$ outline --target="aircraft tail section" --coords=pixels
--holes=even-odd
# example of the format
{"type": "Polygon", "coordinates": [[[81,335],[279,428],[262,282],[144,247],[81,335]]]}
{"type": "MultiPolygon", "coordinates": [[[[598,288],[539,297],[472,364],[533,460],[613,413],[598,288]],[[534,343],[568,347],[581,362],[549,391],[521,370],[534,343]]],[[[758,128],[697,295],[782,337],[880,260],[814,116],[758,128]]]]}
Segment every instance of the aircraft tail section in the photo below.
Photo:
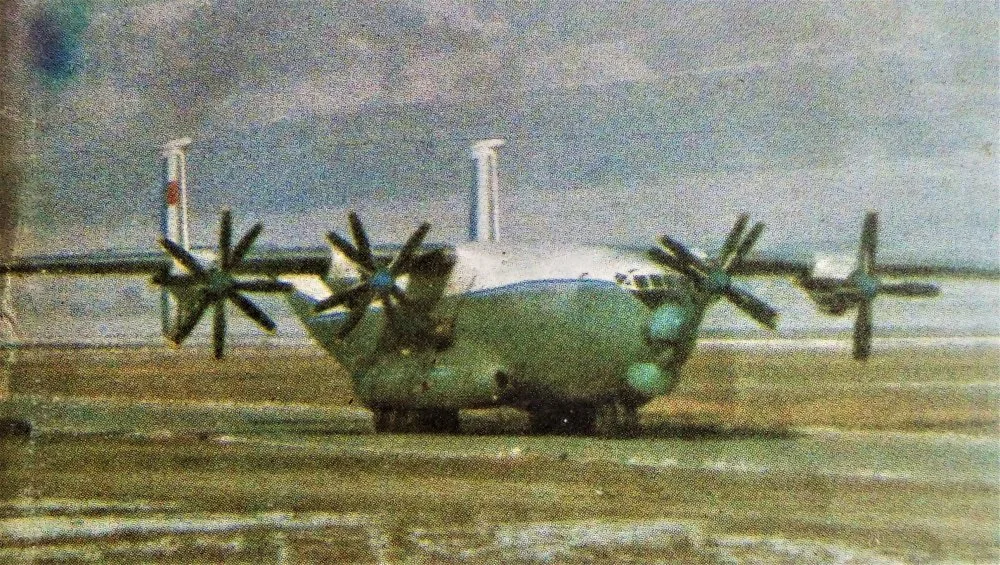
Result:
{"type": "Polygon", "coordinates": [[[186,179],[186,149],[191,143],[191,138],[181,138],[166,143],[162,148],[161,154],[164,164],[163,204],[161,218],[161,236],[177,243],[186,249],[190,248],[188,238],[187,200],[186,179]]]}
{"type": "Polygon", "coordinates": [[[469,235],[470,241],[496,241],[499,237],[498,198],[499,186],[498,153],[497,149],[505,143],[503,139],[489,139],[478,142],[472,146],[471,151],[473,162],[473,172],[469,235]]]}
{"type": "MultiPolygon", "coordinates": [[[[169,141],[160,149],[164,168],[161,216],[161,234],[163,238],[171,240],[185,249],[190,249],[188,234],[186,171],[186,150],[192,141],[189,137],[169,141]]],[[[182,311],[182,302],[188,302],[178,295],[178,289],[164,286],[161,292],[161,318],[163,335],[169,337],[177,327],[182,311]]],[[[183,267],[175,262],[173,272],[183,272],[183,267]]]]}

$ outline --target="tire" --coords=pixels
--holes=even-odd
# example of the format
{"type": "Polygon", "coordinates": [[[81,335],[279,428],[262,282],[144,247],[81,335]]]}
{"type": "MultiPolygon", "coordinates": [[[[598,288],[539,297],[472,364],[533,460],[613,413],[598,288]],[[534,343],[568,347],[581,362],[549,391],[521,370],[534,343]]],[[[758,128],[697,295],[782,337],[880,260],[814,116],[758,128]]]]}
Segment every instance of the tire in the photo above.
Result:
{"type": "Polygon", "coordinates": [[[376,433],[389,433],[394,431],[395,415],[393,409],[377,408],[373,410],[373,425],[376,433]]]}
{"type": "Polygon", "coordinates": [[[380,408],[373,411],[373,422],[376,433],[460,433],[460,428],[459,410],[436,409],[414,410],[380,408]]]}
{"type": "Polygon", "coordinates": [[[637,436],[640,432],[637,409],[633,406],[625,404],[619,401],[610,401],[597,406],[594,428],[595,435],[607,438],[625,438],[637,436]]]}
{"type": "Polygon", "coordinates": [[[458,410],[436,409],[430,410],[421,410],[413,411],[412,424],[413,431],[431,433],[448,433],[452,434],[460,432],[460,422],[458,410]]]}
{"type": "Polygon", "coordinates": [[[0,439],[7,438],[22,439],[30,437],[33,430],[33,427],[30,421],[14,418],[0,418],[0,439]]]}
{"type": "Polygon", "coordinates": [[[554,405],[540,406],[529,410],[530,433],[537,434],[586,435],[593,433],[596,415],[596,411],[593,406],[581,403],[577,404],[554,405]]]}

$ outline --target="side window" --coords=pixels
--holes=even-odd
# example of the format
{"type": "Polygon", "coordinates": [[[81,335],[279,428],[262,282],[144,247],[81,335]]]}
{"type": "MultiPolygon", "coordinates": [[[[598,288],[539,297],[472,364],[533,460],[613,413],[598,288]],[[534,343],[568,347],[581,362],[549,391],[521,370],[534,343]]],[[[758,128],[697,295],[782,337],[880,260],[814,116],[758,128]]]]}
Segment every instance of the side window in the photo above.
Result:
{"type": "Polygon", "coordinates": [[[615,273],[615,278],[616,282],[620,285],[624,285],[625,284],[627,280],[627,276],[623,274],[619,273],[615,273]]]}
{"type": "Polygon", "coordinates": [[[664,279],[663,275],[657,274],[653,274],[648,278],[650,278],[652,285],[657,288],[661,288],[665,286],[664,279]]]}
{"type": "Polygon", "coordinates": [[[634,279],[638,288],[644,290],[649,288],[649,282],[647,276],[643,275],[635,275],[634,279]]]}

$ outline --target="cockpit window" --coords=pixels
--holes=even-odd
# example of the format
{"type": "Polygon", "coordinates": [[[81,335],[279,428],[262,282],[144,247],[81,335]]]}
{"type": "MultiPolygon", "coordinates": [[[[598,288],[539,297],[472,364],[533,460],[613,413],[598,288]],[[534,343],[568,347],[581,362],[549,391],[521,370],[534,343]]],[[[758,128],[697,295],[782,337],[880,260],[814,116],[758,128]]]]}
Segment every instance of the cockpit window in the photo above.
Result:
{"type": "Polygon", "coordinates": [[[639,289],[648,289],[650,285],[647,276],[643,275],[635,275],[634,278],[636,284],[639,289]]]}

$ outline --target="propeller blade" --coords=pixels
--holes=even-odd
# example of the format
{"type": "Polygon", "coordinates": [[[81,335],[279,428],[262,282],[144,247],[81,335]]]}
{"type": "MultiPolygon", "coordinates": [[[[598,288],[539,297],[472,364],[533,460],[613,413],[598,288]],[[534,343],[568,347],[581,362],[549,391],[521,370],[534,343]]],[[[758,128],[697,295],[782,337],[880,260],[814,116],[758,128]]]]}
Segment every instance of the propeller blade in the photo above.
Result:
{"type": "Polygon", "coordinates": [[[171,240],[166,238],[160,238],[160,244],[168,254],[182,264],[190,272],[201,277],[206,277],[207,273],[194,256],[188,251],[171,240]]]}
{"type": "Polygon", "coordinates": [[[375,270],[375,269],[369,265],[354,245],[335,232],[332,231],[327,234],[327,239],[331,245],[341,252],[356,265],[369,274],[375,270]]]}
{"type": "Polygon", "coordinates": [[[257,223],[239,240],[231,255],[229,267],[239,265],[244,260],[247,253],[263,230],[263,223],[257,223]]]}
{"type": "Polygon", "coordinates": [[[745,236],[725,269],[728,271],[738,265],[755,244],[765,229],[765,224],[762,222],[757,222],[750,230],[748,234],[745,236]]]}
{"type": "Polygon", "coordinates": [[[663,266],[683,274],[691,276],[691,272],[681,261],[671,254],[658,247],[653,247],[648,250],[648,256],[653,260],[663,266]]]}
{"type": "Polygon", "coordinates": [[[393,286],[393,287],[390,291],[390,295],[399,303],[400,307],[404,308],[408,305],[409,301],[404,292],[397,286],[393,286]]]}
{"type": "Polygon", "coordinates": [[[726,297],[736,306],[746,313],[763,326],[767,327],[772,330],[776,329],[777,324],[778,312],[769,305],[741,287],[730,285],[723,292],[726,297]]]}
{"type": "Polygon", "coordinates": [[[928,283],[904,282],[905,283],[887,284],[882,284],[879,289],[880,294],[907,297],[932,297],[940,294],[940,288],[936,285],[928,283]]]}
{"type": "Polygon", "coordinates": [[[413,259],[414,253],[423,241],[431,227],[429,223],[422,223],[406,242],[403,247],[390,266],[389,270],[393,277],[397,276],[408,271],[413,259]]]}
{"type": "Polygon", "coordinates": [[[175,259],[189,271],[193,274],[202,277],[208,276],[208,274],[198,261],[189,251],[165,237],[160,237],[160,245],[166,253],[175,259]]]}
{"type": "Polygon", "coordinates": [[[659,239],[664,248],[669,251],[678,259],[689,268],[693,270],[703,277],[709,270],[708,266],[698,257],[688,250],[688,248],[681,243],[665,235],[659,239]]]}
{"type": "Polygon", "coordinates": [[[858,269],[867,274],[871,274],[874,266],[877,243],[878,229],[878,216],[877,212],[871,211],[866,214],[863,225],[859,248],[858,263],[858,269]]]}
{"type": "Polygon", "coordinates": [[[360,257],[362,258],[362,264],[371,271],[375,271],[377,269],[371,249],[370,242],[362,223],[356,213],[352,211],[348,216],[351,231],[358,249],[360,257]]]}
{"type": "Polygon", "coordinates": [[[290,283],[282,281],[263,279],[260,280],[238,281],[233,284],[233,289],[246,292],[288,292],[294,290],[294,286],[290,283]]]}
{"type": "Polygon", "coordinates": [[[396,308],[389,297],[383,298],[383,308],[390,328],[394,328],[398,327],[399,317],[396,308]]]}
{"type": "Polygon", "coordinates": [[[732,263],[737,247],[740,242],[749,219],[749,215],[745,213],[741,213],[737,219],[727,238],[719,255],[719,262],[726,271],[732,263]]]}
{"type": "Polygon", "coordinates": [[[262,311],[251,301],[242,295],[236,292],[230,292],[228,297],[245,315],[255,321],[260,327],[269,332],[274,332],[276,328],[276,324],[267,314],[262,311]]]}
{"type": "Polygon", "coordinates": [[[338,331],[336,335],[337,339],[344,339],[361,321],[367,312],[371,301],[370,295],[363,303],[352,308],[343,326],[338,331]]]}
{"type": "Polygon", "coordinates": [[[219,238],[219,264],[224,269],[228,269],[230,264],[230,259],[232,240],[232,222],[231,211],[228,209],[224,209],[221,214],[219,238]]]}
{"type": "Polygon", "coordinates": [[[210,301],[205,293],[201,293],[192,305],[193,307],[187,311],[186,317],[181,320],[173,333],[169,336],[169,340],[176,345],[181,344],[189,335],[200,320],[208,306],[210,301]]]}
{"type": "Polygon", "coordinates": [[[864,300],[858,303],[858,311],[855,322],[853,337],[853,357],[857,360],[866,360],[869,356],[871,351],[872,329],[872,318],[871,314],[872,301],[864,300]]]}
{"type": "Polygon", "coordinates": [[[221,359],[224,353],[226,329],[226,312],[225,307],[226,301],[222,298],[215,300],[214,307],[213,334],[213,343],[214,355],[216,359],[221,359]]]}
{"type": "MultiPolygon", "coordinates": [[[[314,312],[321,312],[346,303],[350,304],[356,301],[358,297],[370,295],[370,290],[367,282],[363,282],[349,289],[331,296],[317,303],[314,307],[314,312]]],[[[371,301],[370,297],[366,299],[366,303],[371,301]]]]}

